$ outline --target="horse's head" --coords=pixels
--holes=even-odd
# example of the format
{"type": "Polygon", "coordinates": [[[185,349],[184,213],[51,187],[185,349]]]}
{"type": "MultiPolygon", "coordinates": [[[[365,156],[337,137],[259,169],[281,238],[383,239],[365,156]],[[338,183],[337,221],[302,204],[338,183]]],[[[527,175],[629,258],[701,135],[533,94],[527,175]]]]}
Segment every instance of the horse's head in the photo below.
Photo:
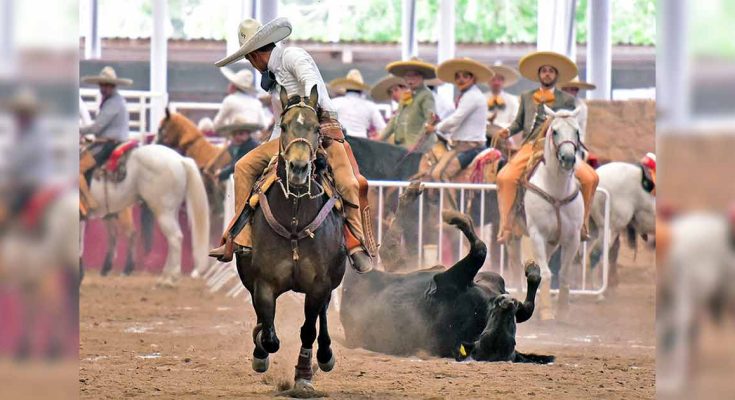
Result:
{"type": "Polygon", "coordinates": [[[313,167],[313,162],[316,158],[316,152],[319,144],[320,126],[316,110],[318,99],[317,87],[313,86],[308,98],[302,98],[298,96],[292,96],[289,100],[285,89],[281,89],[280,98],[283,110],[281,117],[280,156],[284,163],[288,184],[296,186],[302,186],[308,183],[313,167]]]}
{"type": "Polygon", "coordinates": [[[574,167],[576,160],[576,155],[581,145],[579,133],[580,128],[577,119],[579,108],[572,111],[562,109],[556,112],[544,105],[546,115],[552,118],[546,138],[546,145],[545,152],[550,150],[549,156],[554,156],[558,161],[561,168],[567,171],[571,171],[574,167]]]}
{"type": "Polygon", "coordinates": [[[202,135],[194,124],[180,113],[171,113],[166,106],[165,113],[165,117],[160,121],[155,142],[175,149],[178,149],[202,135]]]}

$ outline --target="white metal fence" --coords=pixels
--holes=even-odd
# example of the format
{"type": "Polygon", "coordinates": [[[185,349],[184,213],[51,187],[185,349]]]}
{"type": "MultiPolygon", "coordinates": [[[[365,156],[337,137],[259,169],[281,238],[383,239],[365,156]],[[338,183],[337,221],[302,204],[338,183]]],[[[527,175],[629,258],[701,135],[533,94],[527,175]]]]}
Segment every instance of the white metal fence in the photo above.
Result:
{"type": "MultiPolygon", "coordinates": [[[[117,90],[124,97],[126,101],[130,119],[130,129],[132,134],[141,138],[147,133],[155,129],[155,126],[152,126],[153,122],[149,121],[149,112],[151,108],[151,99],[162,97],[164,93],[157,93],[148,91],[132,90],[117,90]]],[[[94,119],[99,110],[101,95],[99,90],[91,88],[80,88],[80,94],[85,105],[94,119]]]]}
{"type": "MultiPolygon", "coordinates": [[[[448,200],[448,191],[455,191],[460,213],[465,211],[470,194],[474,194],[473,201],[479,201],[479,212],[475,213],[473,222],[480,230],[480,238],[486,243],[490,244],[492,240],[492,222],[485,211],[489,191],[497,191],[496,184],[463,184],[427,182],[423,184],[424,192],[417,198],[418,210],[415,260],[417,260],[416,269],[441,263],[448,264],[446,255],[448,251],[451,255],[451,264],[464,256],[464,235],[453,228],[449,228],[443,223],[440,211],[433,215],[425,215],[424,202],[429,201],[435,202],[436,210],[443,210],[448,200]],[[436,227],[436,241],[429,241],[425,236],[427,226],[436,227]],[[449,240],[450,235],[457,235],[457,240],[449,240]]],[[[610,239],[609,225],[610,211],[610,195],[605,189],[598,188],[597,192],[605,195],[604,225],[601,231],[603,235],[601,265],[594,271],[595,277],[588,276],[589,265],[587,242],[583,243],[580,252],[580,262],[573,264],[574,271],[569,271],[571,294],[596,296],[604,293],[607,289],[609,268],[608,251],[610,239]]],[[[399,195],[410,183],[399,181],[369,181],[371,195],[377,195],[376,213],[378,242],[382,241],[385,231],[384,220],[388,213],[386,196],[391,189],[396,189],[399,195]]],[[[219,263],[209,270],[205,276],[212,291],[218,291],[238,275],[233,264],[219,263]]],[[[493,270],[505,277],[507,269],[507,259],[503,246],[494,247],[489,245],[489,253],[482,270],[493,270]],[[494,258],[500,260],[499,265],[491,265],[494,258]],[[495,251],[498,257],[491,257],[495,251]]],[[[227,194],[225,198],[225,225],[234,217],[234,179],[229,179],[227,187],[227,194]]],[[[227,293],[231,296],[237,296],[245,290],[236,278],[236,283],[227,293]]],[[[523,251],[522,259],[531,258],[531,254],[523,251]]],[[[521,288],[508,287],[508,291],[515,291],[521,288]]]]}

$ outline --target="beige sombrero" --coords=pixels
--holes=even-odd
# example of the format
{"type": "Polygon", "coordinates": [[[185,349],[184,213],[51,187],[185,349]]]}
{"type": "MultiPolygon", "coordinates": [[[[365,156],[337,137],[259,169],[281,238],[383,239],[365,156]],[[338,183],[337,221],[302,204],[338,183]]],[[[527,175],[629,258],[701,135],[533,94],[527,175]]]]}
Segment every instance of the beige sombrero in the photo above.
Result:
{"type": "Polygon", "coordinates": [[[18,90],[13,97],[4,101],[0,102],[0,107],[11,112],[36,113],[44,108],[39,101],[34,91],[29,88],[25,87],[18,90]]]}
{"type": "Polygon", "coordinates": [[[363,77],[359,70],[355,69],[351,69],[347,74],[346,77],[337,78],[329,82],[329,86],[334,90],[338,92],[341,90],[346,90],[369,91],[370,87],[364,83],[363,77]]]}
{"type": "Polygon", "coordinates": [[[105,66],[98,75],[87,76],[83,76],[80,80],[84,83],[93,84],[110,84],[114,85],[127,86],[133,83],[133,79],[123,78],[118,78],[116,73],[113,67],[109,66],[105,66]]]}
{"type": "Polygon", "coordinates": [[[498,62],[489,67],[495,74],[495,76],[502,76],[504,79],[504,87],[506,88],[511,86],[517,83],[520,77],[520,75],[518,71],[511,67],[503,65],[498,62]]]}
{"type": "Polygon", "coordinates": [[[289,21],[285,18],[277,18],[263,25],[259,21],[249,18],[244,20],[239,24],[238,31],[238,36],[240,47],[236,52],[220,60],[215,63],[218,67],[222,67],[239,60],[243,58],[248,54],[268,44],[281,41],[290,35],[292,31],[292,27],[289,21]]]}
{"type": "Polygon", "coordinates": [[[245,68],[235,73],[230,69],[226,67],[219,69],[225,77],[234,85],[241,90],[246,91],[253,91],[253,83],[254,79],[252,71],[248,68],[245,68]]]}
{"type": "Polygon", "coordinates": [[[578,77],[574,79],[561,85],[560,84],[560,88],[577,88],[581,90],[592,90],[596,89],[596,85],[593,84],[588,82],[583,81],[579,81],[578,77]]]}
{"type": "Polygon", "coordinates": [[[425,81],[425,85],[428,86],[436,87],[441,85],[445,83],[440,79],[438,78],[434,78],[425,81]]]}
{"type": "Polygon", "coordinates": [[[454,83],[455,74],[460,71],[464,71],[472,73],[476,79],[476,83],[483,83],[488,81],[494,74],[488,67],[481,63],[472,59],[466,57],[447,60],[438,65],[436,69],[438,78],[447,83],[454,83]]]}
{"type": "Polygon", "coordinates": [[[545,65],[549,65],[555,68],[558,72],[558,82],[567,82],[578,75],[577,65],[571,59],[559,53],[546,51],[532,53],[525,56],[519,61],[519,70],[522,76],[532,81],[538,81],[538,72],[541,67],[545,65]]]}
{"type": "Polygon", "coordinates": [[[436,77],[435,65],[423,61],[415,57],[414,57],[406,61],[397,61],[389,63],[386,67],[386,71],[399,77],[403,77],[408,71],[415,71],[421,74],[426,79],[431,79],[436,77]]]}
{"type": "Polygon", "coordinates": [[[216,133],[220,135],[226,135],[230,134],[235,131],[247,130],[253,132],[258,130],[263,129],[263,125],[257,121],[254,117],[249,115],[245,113],[239,113],[234,116],[229,120],[224,125],[217,129],[216,128],[216,133]]]}
{"type": "Polygon", "coordinates": [[[388,92],[391,87],[401,84],[407,86],[407,85],[403,78],[393,75],[389,75],[384,77],[374,85],[370,91],[370,95],[375,101],[380,102],[387,102],[391,100],[390,94],[388,92]]]}

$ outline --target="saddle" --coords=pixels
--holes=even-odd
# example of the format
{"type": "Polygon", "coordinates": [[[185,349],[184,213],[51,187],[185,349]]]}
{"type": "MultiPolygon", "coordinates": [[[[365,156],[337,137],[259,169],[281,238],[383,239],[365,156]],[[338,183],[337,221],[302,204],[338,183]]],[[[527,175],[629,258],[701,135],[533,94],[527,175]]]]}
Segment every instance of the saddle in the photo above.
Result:
{"type": "Polygon", "coordinates": [[[96,169],[93,177],[106,179],[111,182],[118,183],[125,179],[127,170],[126,168],[127,160],[134,149],[140,146],[140,142],[137,140],[129,140],[117,146],[102,167],[96,169]]]}

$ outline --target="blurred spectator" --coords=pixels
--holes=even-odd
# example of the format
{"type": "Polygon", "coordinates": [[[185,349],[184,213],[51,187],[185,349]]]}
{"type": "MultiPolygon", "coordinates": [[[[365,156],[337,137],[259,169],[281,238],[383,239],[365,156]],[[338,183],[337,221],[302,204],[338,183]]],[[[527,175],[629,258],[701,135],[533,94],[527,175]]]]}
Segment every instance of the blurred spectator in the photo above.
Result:
{"type": "Polygon", "coordinates": [[[386,124],[374,102],[365,98],[363,93],[370,90],[369,86],[364,83],[361,73],[357,69],[353,69],[348,72],[346,77],[333,80],[329,85],[338,90],[341,89],[345,91],[345,96],[334,98],[333,103],[336,109],[339,121],[344,127],[348,135],[365,138],[375,138],[379,132],[385,128],[386,124]]]}

